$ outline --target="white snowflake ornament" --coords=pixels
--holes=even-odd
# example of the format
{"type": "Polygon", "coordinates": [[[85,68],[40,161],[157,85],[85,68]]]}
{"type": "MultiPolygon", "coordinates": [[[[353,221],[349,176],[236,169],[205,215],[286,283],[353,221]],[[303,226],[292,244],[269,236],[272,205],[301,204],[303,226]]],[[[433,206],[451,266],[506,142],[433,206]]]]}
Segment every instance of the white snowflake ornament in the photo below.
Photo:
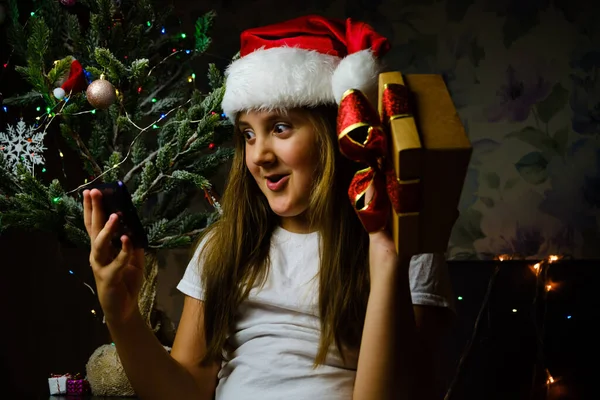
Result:
{"type": "Polygon", "coordinates": [[[45,161],[42,153],[46,149],[43,144],[45,132],[36,132],[37,129],[33,126],[29,126],[21,119],[16,126],[7,125],[7,132],[0,132],[0,151],[3,152],[8,165],[12,168],[14,174],[16,174],[18,164],[24,165],[32,175],[33,174],[35,165],[44,165],[45,161]]]}

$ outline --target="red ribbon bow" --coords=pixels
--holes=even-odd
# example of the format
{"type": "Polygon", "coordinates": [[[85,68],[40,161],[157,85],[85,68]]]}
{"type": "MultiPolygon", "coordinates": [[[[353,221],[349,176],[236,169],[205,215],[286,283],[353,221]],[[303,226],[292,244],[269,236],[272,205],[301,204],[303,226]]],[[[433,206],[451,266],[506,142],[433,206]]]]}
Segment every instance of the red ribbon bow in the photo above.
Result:
{"type": "Polygon", "coordinates": [[[397,214],[418,212],[420,205],[420,182],[416,180],[403,182],[398,179],[388,156],[388,139],[389,123],[392,119],[411,116],[408,89],[402,84],[387,84],[383,92],[381,117],[363,93],[357,90],[350,90],[344,94],[339,108],[337,126],[339,148],[343,155],[354,161],[366,164],[367,168],[358,171],[351,182],[348,195],[365,229],[370,233],[386,228],[391,204],[397,214]],[[373,197],[368,204],[364,204],[364,195],[371,184],[374,189],[373,197]]]}

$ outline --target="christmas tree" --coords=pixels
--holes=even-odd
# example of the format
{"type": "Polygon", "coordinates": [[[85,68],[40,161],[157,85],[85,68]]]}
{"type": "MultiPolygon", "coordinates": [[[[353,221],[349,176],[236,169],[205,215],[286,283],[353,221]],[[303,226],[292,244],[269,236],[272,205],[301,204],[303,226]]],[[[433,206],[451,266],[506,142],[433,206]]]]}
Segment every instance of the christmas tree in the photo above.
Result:
{"type": "Polygon", "coordinates": [[[211,43],[208,33],[215,15],[211,11],[197,19],[194,34],[185,35],[173,20],[171,13],[151,0],[48,0],[35,2],[36,9],[28,15],[20,15],[16,0],[8,1],[10,17],[9,38],[12,48],[11,62],[30,87],[30,91],[3,100],[4,105],[33,108],[39,111],[35,125],[29,127],[23,121],[0,132],[0,234],[8,228],[45,230],[56,233],[61,241],[89,248],[90,243],[84,227],[81,193],[87,184],[120,180],[127,186],[148,237],[146,280],[140,296],[140,308],[148,323],[158,330],[154,319],[157,269],[156,252],[162,249],[187,247],[219,214],[218,196],[212,191],[210,179],[219,167],[232,156],[232,149],[226,146],[232,130],[220,107],[224,89],[224,77],[215,65],[208,64],[206,91],[197,91],[190,62],[203,54],[211,43]],[[66,189],[57,178],[47,182],[43,161],[43,139],[46,134],[59,134],[79,156],[81,165],[89,178],[66,189]],[[209,212],[189,212],[189,201],[197,191],[204,192],[212,207],[209,212]]]}

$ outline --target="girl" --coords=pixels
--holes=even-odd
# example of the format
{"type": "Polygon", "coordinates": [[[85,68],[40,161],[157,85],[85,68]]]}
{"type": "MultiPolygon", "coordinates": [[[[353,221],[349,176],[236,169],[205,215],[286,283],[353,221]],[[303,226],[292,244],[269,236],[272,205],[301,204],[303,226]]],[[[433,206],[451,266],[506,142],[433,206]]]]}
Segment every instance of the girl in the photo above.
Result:
{"type": "MultiPolygon", "coordinates": [[[[203,236],[178,288],[187,296],[171,353],[166,352],[141,317],[136,304],[143,270],[143,252],[132,248],[130,240],[123,235],[121,252],[111,260],[109,239],[118,221],[112,214],[106,223],[101,208],[101,194],[96,190],[84,193],[85,224],[92,240],[91,263],[107,324],[131,384],[142,399],[208,399],[231,400],[256,399],[430,399],[442,394],[436,363],[440,359],[437,345],[448,324],[452,298],[443,256],[398,254],[387,230],[367,234],[346,195],[357,166],[337,150],[336,107],[346,89],[357,88],[370,95],[376,91],[379,57],[389,49],[388,41],[363,23],[310,16],[243,32],[240,58],[229,65],[222,109],[236,125],[235,155],[222,204],[223,215],[203,236]]],[[[375,195],[369,190],[365,205],[375,195]]]]}

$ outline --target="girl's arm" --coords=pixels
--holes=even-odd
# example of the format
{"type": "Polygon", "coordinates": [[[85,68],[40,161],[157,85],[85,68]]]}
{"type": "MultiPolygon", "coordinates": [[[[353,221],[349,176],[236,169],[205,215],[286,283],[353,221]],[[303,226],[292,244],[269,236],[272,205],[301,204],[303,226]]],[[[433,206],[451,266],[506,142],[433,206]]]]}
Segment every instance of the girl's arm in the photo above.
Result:
{"type": "Polygon", "coordinates": [[[370,234],[370,272],[371,290],[368,302],[353,395],[353,400],[419,399],[428,400],[434,398],[433,381],[421,349],[410,293],[408,273],[411,256],[397,255],[393,241],[386,230],[370,234]]]}
{"type": "Polygon", "coordinates": [[[203,328],[204,302],[186,296],[182,315],[171,354],[166,351],[144,321],[140,313],[136,311],[131,318],[124,323],[117,325],[107,323],[122,363],[133,388],[141,399],[186,399],[209,400],[213,399],[217,382],[218,364],[203,367],[200,363],[206,351],[206,344],[203,328]]]}

